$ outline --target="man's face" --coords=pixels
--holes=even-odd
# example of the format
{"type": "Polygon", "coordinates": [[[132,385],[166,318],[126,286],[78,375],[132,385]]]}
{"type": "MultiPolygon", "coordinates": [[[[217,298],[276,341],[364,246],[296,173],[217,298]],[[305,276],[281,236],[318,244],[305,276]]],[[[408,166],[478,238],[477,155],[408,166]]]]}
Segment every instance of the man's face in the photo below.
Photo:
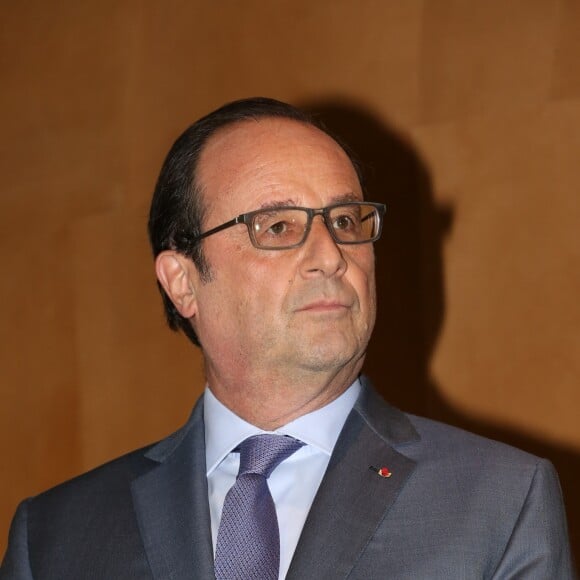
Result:
{"type": "MultiPolygon", "coordinates": [[[[192,321],[202,344],[208,376],[278,376],[281,372],[290,377],[306,372],[335,373],[350,366],[358,373],[374,323],[376,306],[373,244],[335,245],[321,217],[316,216],[306,242],[301,247],[288,250],[260,250],[251,245],[246,225],[237,225],[204,239],[204,252],[213,274],[209,282],[196,281],[196,311],[192,321]]],[[[361,187],[354,168],[343,150],[329,137],[317,129],[291,120],[266,118],[258,121],[244,121],[219,131],[206,144],[199,161],[197,177],[207,209],[203,231],[213,228],[240,214],[265,207],[285,205],[319,208],[341,201],[362,200],[361,187]]]]}

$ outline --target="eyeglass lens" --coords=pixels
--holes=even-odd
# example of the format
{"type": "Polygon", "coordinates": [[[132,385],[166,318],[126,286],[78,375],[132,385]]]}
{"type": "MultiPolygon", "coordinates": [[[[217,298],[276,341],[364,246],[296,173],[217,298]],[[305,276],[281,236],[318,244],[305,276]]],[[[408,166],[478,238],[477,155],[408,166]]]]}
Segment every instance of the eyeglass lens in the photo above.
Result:
{"type": "MultiPolygon", "coordinates": [[[[309,213],[306,209],[294,208],[275,208],[258,211],[253,215],[250,227],[256,246],[264,248],[277,248],[300,245],[307,234],[309,223],[309,213]]],[[[327,224],[335,240],[341,243],[363,243],[371,240],[378,234],[379,226],[379,214],[374,206],[363,204],[346,204],[330,208],[327,212],[327,224]]]]}

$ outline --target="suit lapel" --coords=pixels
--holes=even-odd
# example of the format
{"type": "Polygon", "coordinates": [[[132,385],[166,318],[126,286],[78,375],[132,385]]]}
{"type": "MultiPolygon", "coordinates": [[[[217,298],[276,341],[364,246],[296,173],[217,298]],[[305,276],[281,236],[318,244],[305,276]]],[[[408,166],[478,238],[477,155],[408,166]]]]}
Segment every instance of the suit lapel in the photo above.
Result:
{"type": "Polygon", "coordinates": [[[363,380],[363,392],[344,426],[332,456],[327,470],[307,519],[288,574],[287,579],[300,579],[308,577],[327,578],[345,578],[350,572],[379,525],[383,521],[414,468],[415,463],[394,449],[394,445],[415,440],[419,437],[410,423],[403,414],[387,405],[363,380]],[[382,477],[375,471],[371,470],[370,465],[377,468],[386,467],[391,471],[391,477],[382,477]]]}
{"type": "Polygon", "coordinates": [[[159,579],[182,580],[198,577],[206,578],[213,577],[213,555],[206,475],[203,417],[203,404],[201,399],[196,406],[188,423],[172,437],[164,440],[149,451],[147,457],[158,464],[149,472],[136,479],[132,485],[133,500],[145,549],[154,578],[159,579]]]}

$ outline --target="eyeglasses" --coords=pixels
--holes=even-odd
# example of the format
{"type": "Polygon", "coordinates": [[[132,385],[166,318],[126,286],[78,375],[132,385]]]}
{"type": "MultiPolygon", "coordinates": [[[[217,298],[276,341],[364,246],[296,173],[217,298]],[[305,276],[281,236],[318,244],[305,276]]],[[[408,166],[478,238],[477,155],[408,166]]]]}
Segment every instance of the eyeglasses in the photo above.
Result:
{"type": "Polygon", "coordinates": [[[271,250],[282,250],[296,248],[304,243],[310,231],[313,218],[320,214],[330,234],[336,244],[351,245],[373,242],[380,238],[382,227],[382,219],[386,209],[384,204],[368,202],[346,202],[317,209],[289,206],[266,208],[242,214],[192,239],[190,243],[195,244],[207,237],[238,224],[246,224],[251,243],[258,249],[271,250]]]}

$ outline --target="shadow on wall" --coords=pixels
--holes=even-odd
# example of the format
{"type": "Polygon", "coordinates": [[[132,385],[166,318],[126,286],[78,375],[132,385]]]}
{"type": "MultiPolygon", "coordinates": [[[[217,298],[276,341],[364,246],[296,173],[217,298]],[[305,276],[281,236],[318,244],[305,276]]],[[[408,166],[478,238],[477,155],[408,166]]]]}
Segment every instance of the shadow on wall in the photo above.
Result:
{"type": "Polygon", "coordinates": [[[429,171],[413,146],[390,127],[363,108],[351,102],[339,99],[304,104],[304,108],[315,114],[331,132],[350,146],[362,163],[368,199],[387,204],[386,222],[381,242],[376,245],[378,304],[377,322],[365,364],[365,371],[372,379],[375,385],[390,403],[408,412],[430,417],[515,446],[552,461],[559,474],[566,503],[572,546],[576,561],[580,563],[580,497],[576,490],[580,472],[580,454],[523,433],[466,416],[449,405],[441,395],[442,389],[429,374],[430,362],[445,317],[445,300],[442,244],[453,223],[453,208],[437,204],[434,198],[429,171]]]}

